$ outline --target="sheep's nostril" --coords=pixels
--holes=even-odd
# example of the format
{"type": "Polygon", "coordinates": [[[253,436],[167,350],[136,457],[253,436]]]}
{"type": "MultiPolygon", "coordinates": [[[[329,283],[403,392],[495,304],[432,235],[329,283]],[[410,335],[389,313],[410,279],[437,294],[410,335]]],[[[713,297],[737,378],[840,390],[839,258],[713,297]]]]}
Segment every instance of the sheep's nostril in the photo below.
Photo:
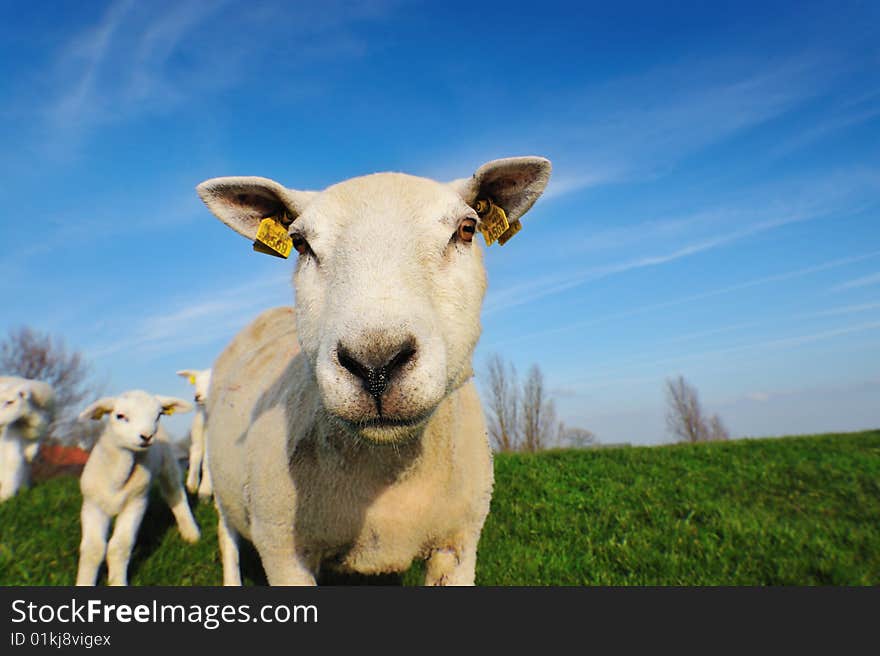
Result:
{"type": "Polygon", "coordinates": [[[378,399],[385,391],[396,373],[412,360],[416,352],[415,339],[409,338],[395,348],[387,350],[383,353],[378,353],[371,358],[372,362],[368,364],[354,357],[352,353],[340,343],[337,347],[337,357],[340,365],[360,380],[368,393],[378,399]]]}
{"type": "Polygon", "coordinates": [[[140,437],[141,441],[145,444],[149,444],[151,441],[153,437],[153,435],[147,435],[141,434],[140,437]]]}

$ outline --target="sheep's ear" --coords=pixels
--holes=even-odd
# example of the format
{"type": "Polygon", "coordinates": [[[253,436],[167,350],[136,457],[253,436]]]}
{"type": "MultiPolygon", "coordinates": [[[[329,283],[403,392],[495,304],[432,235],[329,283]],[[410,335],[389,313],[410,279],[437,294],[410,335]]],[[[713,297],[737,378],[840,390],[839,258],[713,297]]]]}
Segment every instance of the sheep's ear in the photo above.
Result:
{"type": "Polygon", "coordinates": [[[171,416],[176,412],[189,412],[194,408],[188,401],[173,397],[157,396],[162,407],[162,414],[171,416]]]}
{"type": "Polygon", "coordinates": [[[491,161],[481,166],[471,178],[456,180],[448,184],[473,208],[478,200],[489,200],[504,209],[510,222],[515,221],[527,212],[543,192],[549,180],[552,168],[550,161],[544,158],[531,156],[501,159],[491,161]]]}
{"type": "Polygon", "coordinates": [[[180,370],[176,372],[177,375],[188,379],[189,384],[195,384],[195,379],[198,373],[196,370],[180,370]]]}
{"type": "Polygon", "coordinates": [[[29,381],[27,387],[31,398],[34,403],[43,409],[50,410],[54,408],[55,396],[53,388],[47,383],[40,381],[29,381]]]}
{"type": "Polygon", "coordinates": [[[96,420],[100,420],[104,415],[112,412],[115,405],[115,398],[111,397],[103,397],[90,405],[79,414],[79,418],[82,420],[91,419],[96,420]]]}
{"type": "Polygon", "coordinates": [[[281,219],[286,216],[288,220],[294,220],[300,215],[316,192],[291,190],[270,179],[259,177],[222,177],[207,180],[198,185],[196,189],[200,197],[210,210],[224,223],[240,234],[251,240],[255,238],[261,220],[268,217],[277,217],[281,219]]]}

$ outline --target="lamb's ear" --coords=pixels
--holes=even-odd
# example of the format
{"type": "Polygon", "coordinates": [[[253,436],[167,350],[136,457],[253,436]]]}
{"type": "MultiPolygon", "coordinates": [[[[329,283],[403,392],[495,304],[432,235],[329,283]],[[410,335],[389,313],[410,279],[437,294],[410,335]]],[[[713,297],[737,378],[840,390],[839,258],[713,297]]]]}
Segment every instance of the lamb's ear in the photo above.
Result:
{"type": "Polygon", "coordinates": [[[549,159],[531,156],[493,160],[481,166],[471,178],[456,180],[448,184],[472,207],[477,200],[489,200],[505,209],[508,219],[512,222],[524,215],[542,194],[549,180],[552,168],[549,159]]]}
{"type": "Polygon", "coordinates": [[[207,180],[198,185],[196,189],[200,197],[210,210],[224,223],[240,234],[251,240],[255,238],[261,220],[268,217],[281,217],[285,215],[293,221],[301,214],[311,199],[318,192],[291,190],[270,179],[259,177],[222,177],[207,180]]]}
{"type": "Polygon", "coordinates": [[[167,415],[172,415],[176,412],[189,412],[194,408],[188,401],[173,397],[157,396],[156,398],[159,400],[162,407],[162,414],[167,415]]]}
{"type": "Polygon", "coordinates": [[[53,388],[47,383],[40,381],[29,381],[27,385],[32,401],[41,408],[48,410],[54,409],[55,397],[53,388]]]}
{"type": "Polygon", "coordinates": [[[82,420],[91,419],[96,420],[100,420],[104,414],[108,414],[112,412],[115,405],[115,398],[111,397],[103,397],[90,405],[79,414],[79,418],[82,420]]]}
{"type": "Polygon", "coordinates": [[[196,370],[180,370],[176,372],[177,375],[188,379],[189,384],[195,384],[195,378],[198,373],[196,370]]]}

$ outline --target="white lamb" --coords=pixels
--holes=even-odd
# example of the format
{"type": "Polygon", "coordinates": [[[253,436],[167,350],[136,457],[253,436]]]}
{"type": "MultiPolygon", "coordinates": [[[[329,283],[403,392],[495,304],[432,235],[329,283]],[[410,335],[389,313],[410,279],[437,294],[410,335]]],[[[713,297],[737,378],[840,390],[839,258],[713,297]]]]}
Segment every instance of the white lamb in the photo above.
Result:
{"type": "Polygon", "coordinates": [[[0,502],[7,500],[16,494],[20,488],[28,486],[30,482],[29,463],[33,458],[40,440],[45,434],[53,418],[55,397],[51,386],[44,382],[15,377],[0,377],[0,502]]]}
{"type": "Polygon", "coordinates": [[[109,585],[126,585],[129,558],[147,505],[152,481],[158,479],[161,492],[171,509],[182,537],[189,543],[199,540],[199,530],[189,508],[178,468],[165,432],[159,425],[160,417],[177,411],[189,412],[192,404],[180,399],[154,395],[141,391],[128,391],[115,398],[101,398],[83,411],[79,418],[99,420],[107,413],[110,419],[91,452],[80,479],[83,501],[81,513],[82,535],[76,585],[95,585],[99,568],[106,555],[109,585]],[[107,542],[108,527],[113,516],[116,520],[111,539],[107,542]]]}
{"type": "Polygon", "coordinates": [[[472,378],[472,355],[480,333],[480,312],[487,280],[474,230],[504,210],[512,227],[540,196],[550,176],[550,163],[541,157],[497,160],[480,167],[473,177],[446,184],[402,174],[382,173],[351,179],[319,192],[295,191],[263,177],[214,178],[198,186],[200,197],[220,220],[252,241],[264,217],[273,217],[289,231],[299,255],[294,276],[297,307],[267,310],[237,336],[215,362],[209,396],[206,435],[216,504],[220,515],[219,536],[225,584],[239,585],[238,536],[251,540],[258,551],[270,584],[314,584],[321,567],[368,574],[404,571],[414,558],[427,560],[425,584],[474,584],[478,540],[489,509],[493,480],[492,459],[481,406],[472,378]]]}
{"type": "Polygon", "coordinates": [[[191,493],[198,493],[200,500],[209,500],[213,493],[210,473],[207,463],[204,434],[206,406],[211,376],[211,369],[204,370],[179,370],[176,374],[188,379],[195,389],[194,398],[196,405],[195,415],[190,430],[191,442],[189,456],[189,463],[186,481],[186,488],[191,493]]]}

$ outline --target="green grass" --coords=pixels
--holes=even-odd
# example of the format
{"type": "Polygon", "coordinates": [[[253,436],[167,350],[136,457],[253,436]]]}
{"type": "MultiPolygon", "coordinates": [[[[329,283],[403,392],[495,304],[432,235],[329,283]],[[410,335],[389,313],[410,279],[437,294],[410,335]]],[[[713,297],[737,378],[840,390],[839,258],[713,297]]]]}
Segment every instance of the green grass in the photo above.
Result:
{"type": "MultiPolygon", "coordinates": [[[[482,585],[880,585],[880,430],[853,434],[737,441],[697,445],[497,455],[495,464],[496,485],[490,514],[479,547],[477,582],[482,585]]],[[[39,485],[0,506],[0,585],[72,585],[77,559],[80,496],[76,479],[60,478],[39,485]]],[[[169,510],[156,498],[147,514],[129,570],[133,585],[218,585],[221,581],[214,509],[202,503],[195,510],[204,538],[196,545],[185,544],[177,534],[169,510]]],[[[250,549],[243,553],[243,570],[246,583],[265,583],[256,554],[250,549]]],[[[422,568],[417,564],[401,578],[404,584],[419,584],[422,568]]],[[[385,577],[354,582],[393,583],[401,579],[385,577]]],[[[333,578],[327,582],[352,582],[333,578]]]]}

